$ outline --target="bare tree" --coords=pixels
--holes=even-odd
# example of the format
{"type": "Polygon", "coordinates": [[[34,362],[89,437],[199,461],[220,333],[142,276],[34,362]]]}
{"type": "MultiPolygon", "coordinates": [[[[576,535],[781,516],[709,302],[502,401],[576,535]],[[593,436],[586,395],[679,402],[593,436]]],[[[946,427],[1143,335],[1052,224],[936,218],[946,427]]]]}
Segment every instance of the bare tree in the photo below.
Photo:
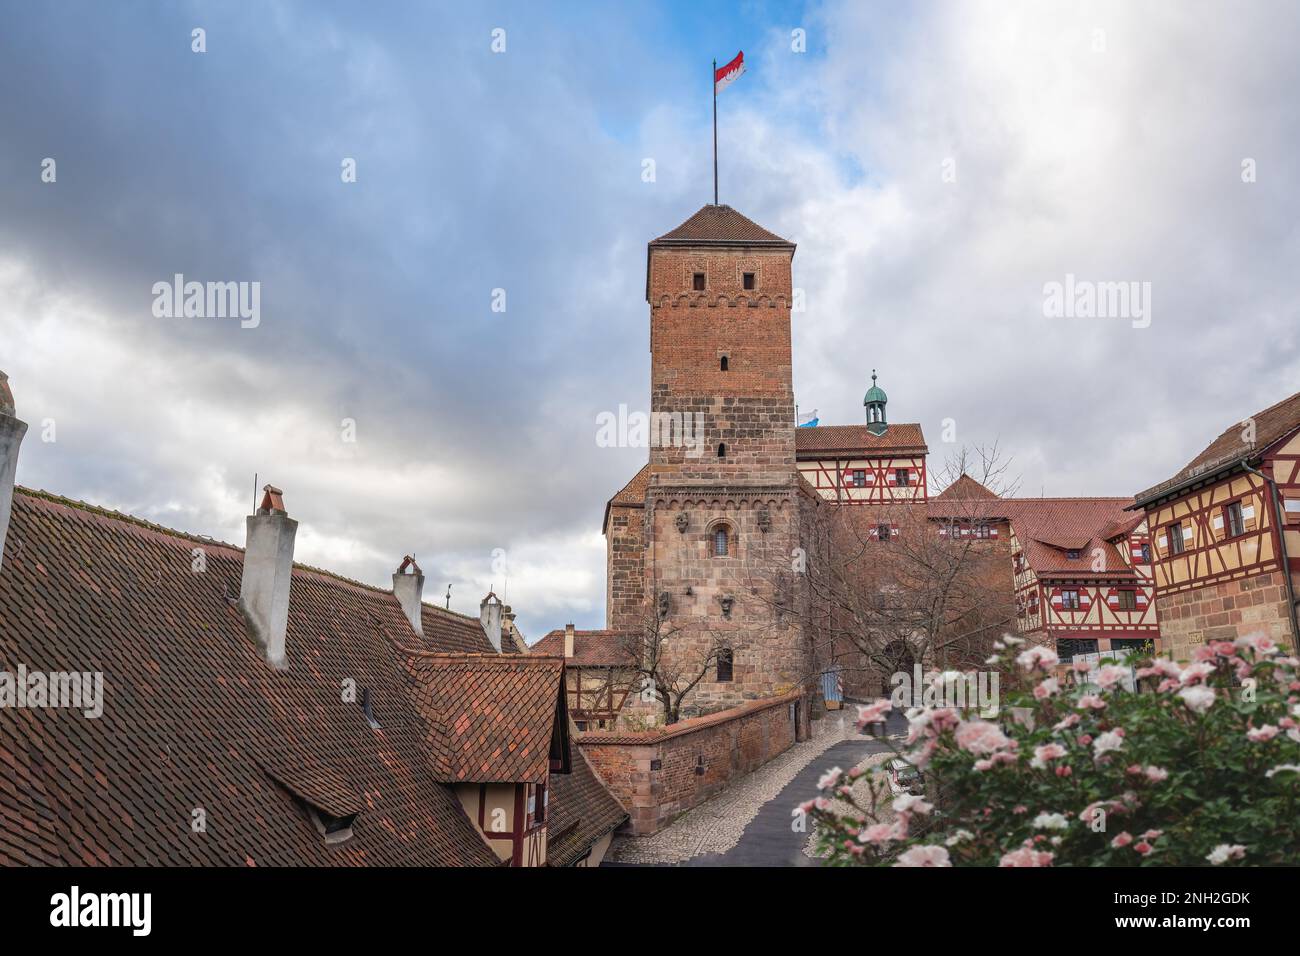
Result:
{"type": "Polygon", "coordinates": [[[1004,478],[1007,467],[995,445],[990,448],[964,449],[948,460],[936,483],[942,488],[959,481],[951,497],[925,503],[823,504],[811,509],[805,532],[808,563],[803,576],[801,601],[813,640],[812,667],[817,672],[836,666],[849,687],[867,692],[877,678],[882,692],[889,675],[921,666],[943,669],[971,666],[987,658],[992,641],[1017,621],[1003,511],[998,500],[1013,493],[1004,478]]]}
{"type": "Polygon", "coordinates": [[[674,640],[682,633],[680,628],[668,625],[666,611],[657,600],[645,616],[643,626],[624,635],[624,646],[629,660],[634,662],[632,666],[632,693],[641,693],[643,701],[652,696],[667,725],[679,721],[684,700],[718,665],[720,658],[731,655],[731,643],[726,639],[711,632],[691,632],[689,640],[674,640]]]}

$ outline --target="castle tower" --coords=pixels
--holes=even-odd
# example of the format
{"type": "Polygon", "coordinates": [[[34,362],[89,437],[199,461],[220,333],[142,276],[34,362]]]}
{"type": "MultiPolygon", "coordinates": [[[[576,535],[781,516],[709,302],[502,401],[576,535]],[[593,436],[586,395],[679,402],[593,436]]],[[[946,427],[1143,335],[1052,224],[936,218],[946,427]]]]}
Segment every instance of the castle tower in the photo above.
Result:
{"type": "Polygon", "coordinates": [[[683,715],[716,709],[798,688],[808,680],[808,652],[797,606],[793,555],[800,546],[800,496],[796,463],[791,351],[792,262],[795,246],[724,205],[708,205],[672,231],[648,243],[647,286],[650,321],[652,439],[644,496],[643,608],[651,620],[658,619],[671,651],[695,660],[722,642],[731,653],[694,690],[683,715]]]}

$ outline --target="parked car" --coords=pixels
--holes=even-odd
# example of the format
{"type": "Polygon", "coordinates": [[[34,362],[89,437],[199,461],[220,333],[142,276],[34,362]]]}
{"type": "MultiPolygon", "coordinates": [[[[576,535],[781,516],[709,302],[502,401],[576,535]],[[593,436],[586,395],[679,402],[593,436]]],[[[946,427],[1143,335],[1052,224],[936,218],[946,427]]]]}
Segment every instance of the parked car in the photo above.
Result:
{"type": "Polygon", "coordinates": [[[890,762],[888,769],[888,778],[891,791],[894,795],[910,794],[919,796],[924,794],[924,778],[922,773],[915,767],[900,759],[895,759],[890,762]]]}

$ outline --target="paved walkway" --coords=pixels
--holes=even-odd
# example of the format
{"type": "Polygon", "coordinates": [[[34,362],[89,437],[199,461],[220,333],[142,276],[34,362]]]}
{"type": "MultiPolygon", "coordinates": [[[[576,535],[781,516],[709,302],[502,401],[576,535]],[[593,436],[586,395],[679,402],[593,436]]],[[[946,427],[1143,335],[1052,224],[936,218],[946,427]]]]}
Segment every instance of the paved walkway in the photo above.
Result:
{"type": "MultiPolygon", "coordinates": [[[[853,726],[855,707],[843,713],[829,716],[820,735],[793,747],[651,837],[619,838],[610,853],[610,863],[629,865],[750,866],[799,866],[818,865],[804,851],[810,835],[793,830],[791,812],[797,804],[815,795],[817,780],[830,766],[853,767],[872,754],[888,751],[887,743],[858,735],[853,726]]],[[[906,722],[897,714],[888,725],[891,733],[905,732],[906,722]]]]}

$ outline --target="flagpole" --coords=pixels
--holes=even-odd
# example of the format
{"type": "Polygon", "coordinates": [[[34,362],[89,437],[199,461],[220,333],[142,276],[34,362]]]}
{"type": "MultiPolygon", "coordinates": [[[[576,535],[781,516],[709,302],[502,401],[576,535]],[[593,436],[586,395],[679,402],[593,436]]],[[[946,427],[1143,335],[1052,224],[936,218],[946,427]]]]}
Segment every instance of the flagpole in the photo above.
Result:
{"type": "Polygon", "coordinates": [[[717,153],[717,122],[716,99],[716,59],[714,59],[711,74],[711,84],[713,92],[713,142],[714,202],[714,206],[718,205],[718,176],[717,153]]]}

